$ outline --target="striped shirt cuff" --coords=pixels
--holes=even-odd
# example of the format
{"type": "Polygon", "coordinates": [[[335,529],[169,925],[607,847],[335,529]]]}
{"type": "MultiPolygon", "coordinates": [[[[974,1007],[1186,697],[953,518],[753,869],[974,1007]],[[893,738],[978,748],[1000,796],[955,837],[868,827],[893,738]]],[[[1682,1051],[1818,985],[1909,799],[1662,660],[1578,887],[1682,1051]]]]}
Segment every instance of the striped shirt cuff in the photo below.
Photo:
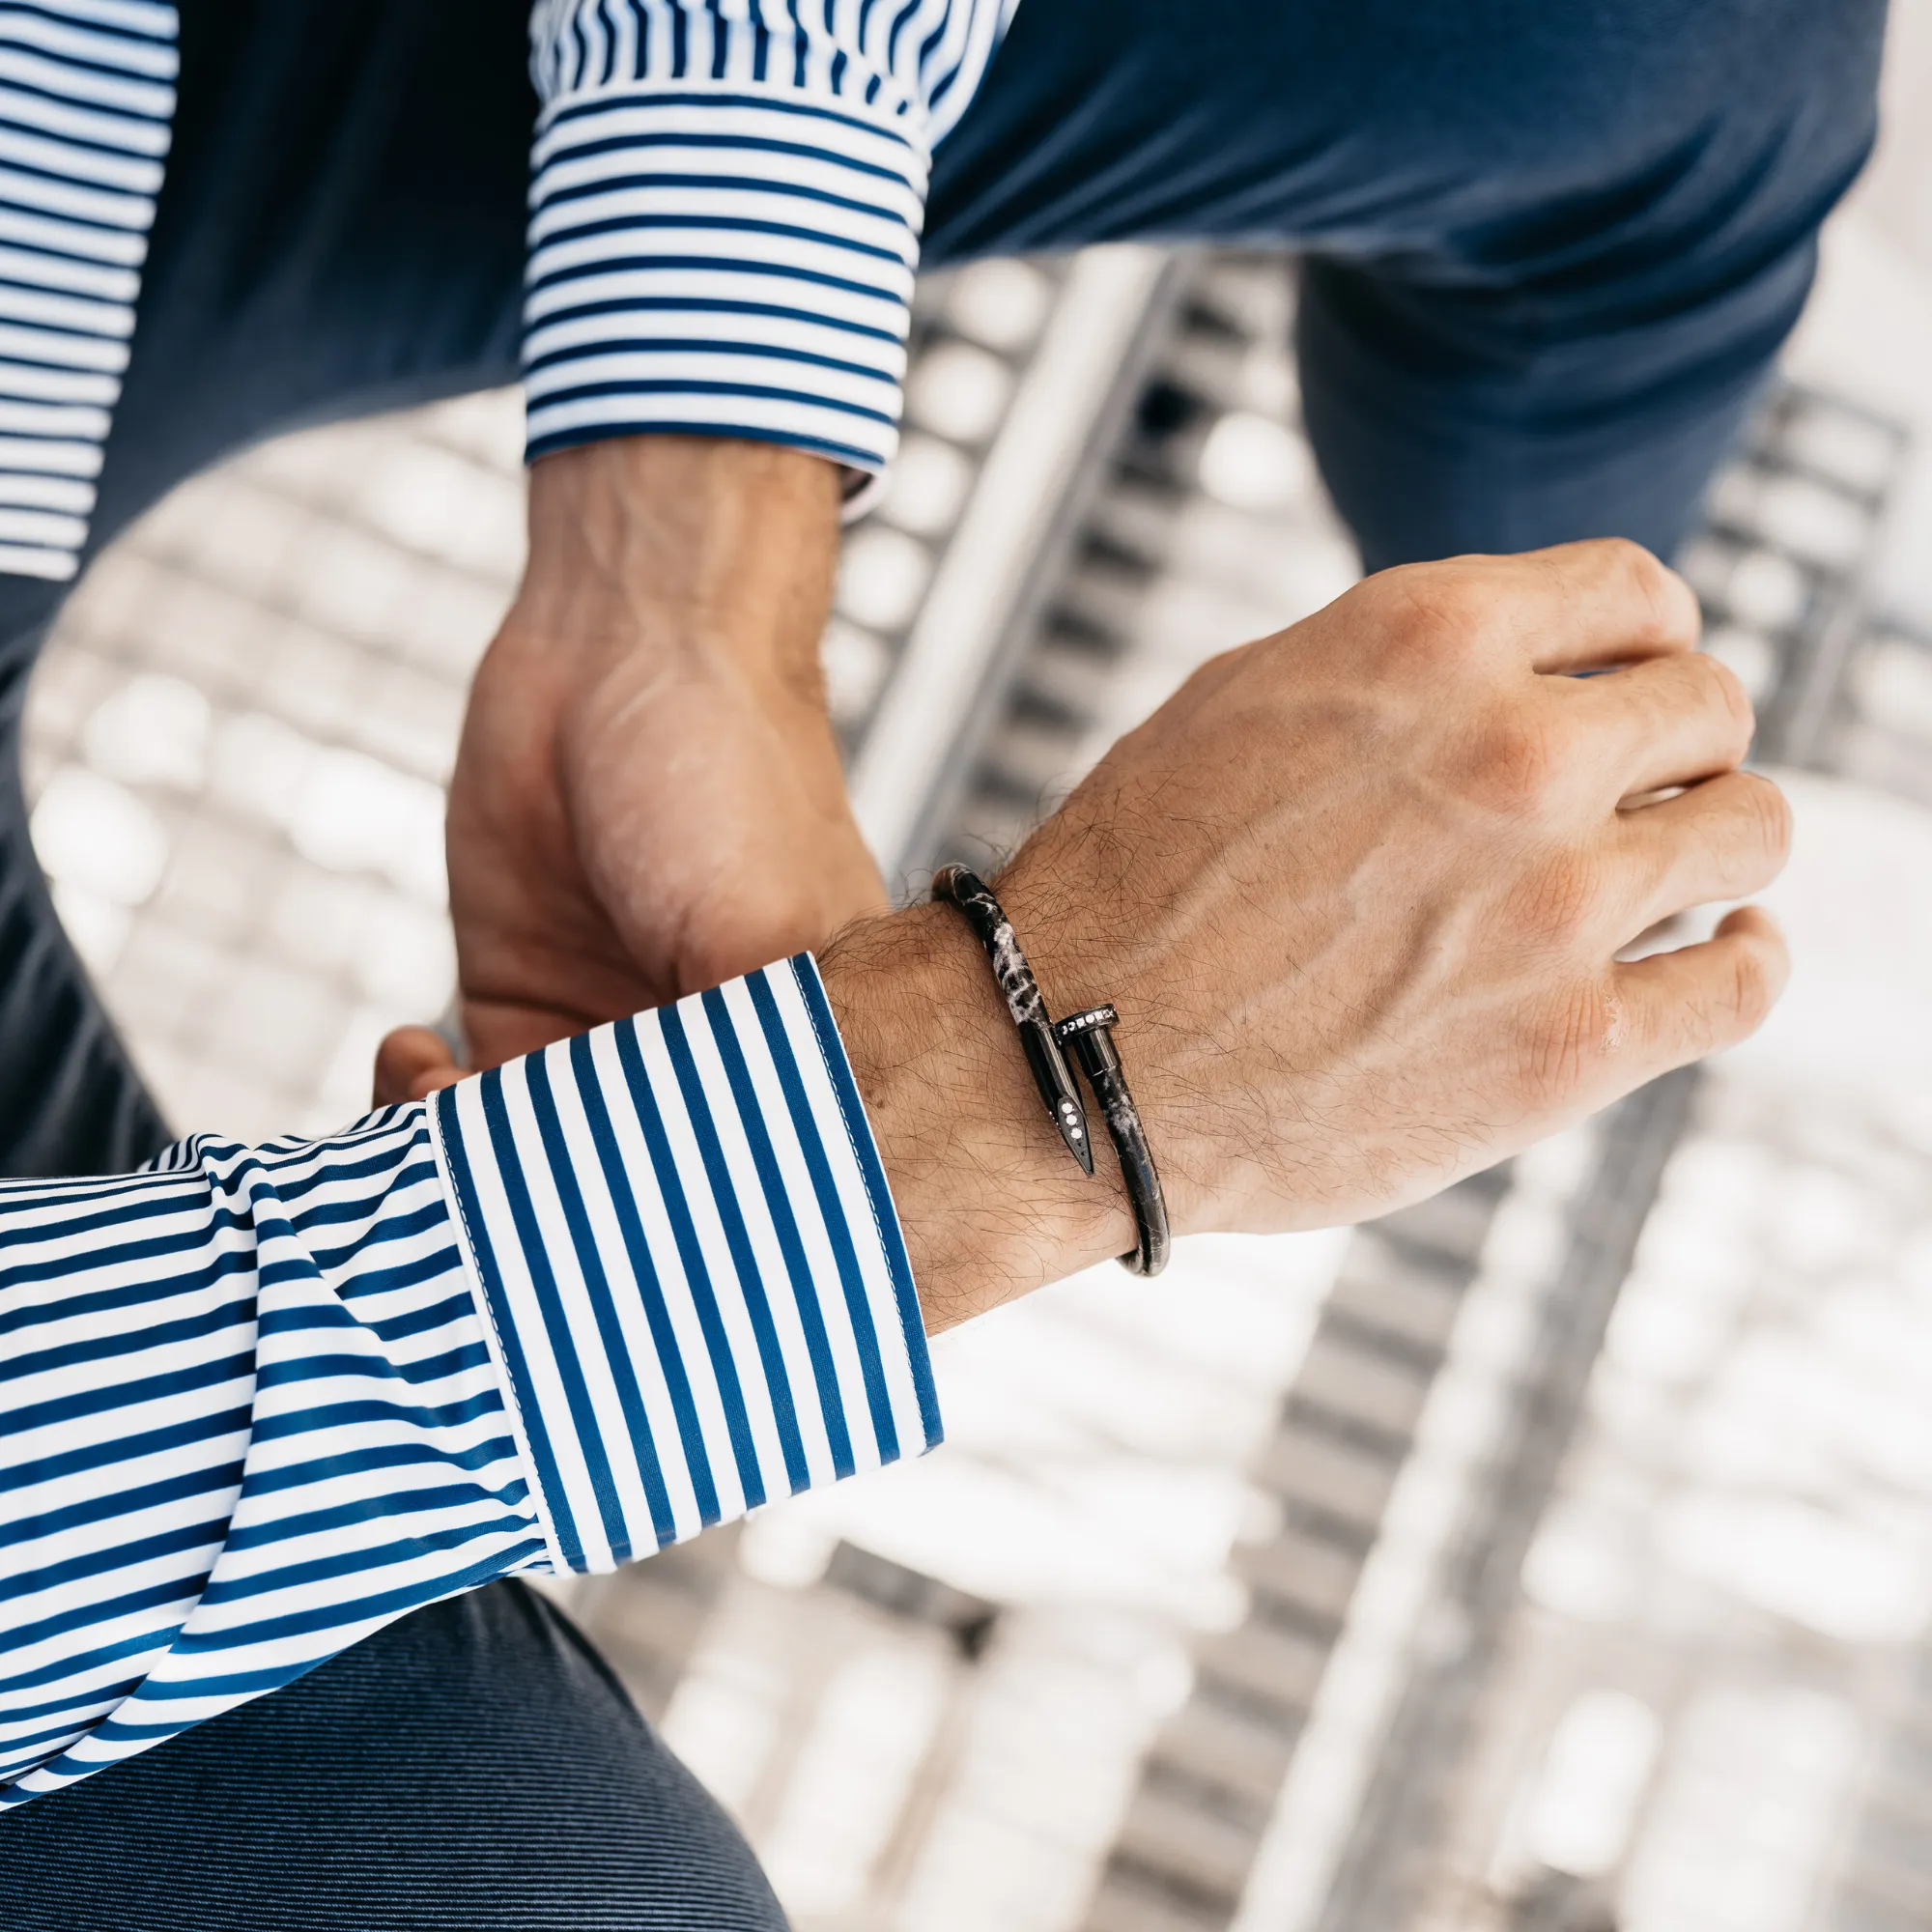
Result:
{"type": "Polygon", "coordinates": [[[942,1435],[923,1324],[883,1170],[812,960],[806,954],[667,1008],[595,1031],[444,1090],[430,1112],[439,1159],[527,1463],[537,1481],[552,1561],[559,1571],[600,1572],[770,1500],[932,1447],[942,1435]]]}
{"type": "Polygon", "coordinates": [[[558,98],[546,110],[535,140],[525,349],[530,458],[580,441],[637,432],[671,431],[776,441],[820,453],[862,471],[882,470],[895,450],[908,321],[927,172],[926,155],[902,123],[796,90],[682,82],[622,82],[558,98]]]}

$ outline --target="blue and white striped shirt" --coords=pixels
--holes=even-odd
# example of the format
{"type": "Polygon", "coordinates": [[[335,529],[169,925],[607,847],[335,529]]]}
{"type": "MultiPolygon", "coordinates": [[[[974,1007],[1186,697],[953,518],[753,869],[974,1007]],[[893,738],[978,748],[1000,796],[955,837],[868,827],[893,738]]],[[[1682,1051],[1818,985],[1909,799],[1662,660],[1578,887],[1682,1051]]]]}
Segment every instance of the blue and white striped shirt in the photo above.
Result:
{"type": "MultiPolygon", "coordinates": [[[[531,19],[532,68],[542,104],[534,144],[525,350],[530,456],[614,434],[670,431],[781,441],[877,474],[895,453],[909,311],[931,149],[970,103],[1017,0],[537,0],[531,19]]],[[[176,12],[156,0],[9,0],[0,7],[0,571],[64,580],[74,575],[137,313],[139,279],[175,111],[176,12]]]]}
{"type": "Polygon", "coordinates": [[[0,1808],[56,1790],[283,1685],[410,1610],[513,1573],[601,1572],[775,1498],[925,1449],[941,1433],[918,1304],[881,1166],[812,960],[803,955],[669,1007],[554,1045],[414,1104],[382,1110],[325,1141],[247,1148],[199,1135],[128,1179],[0,1183],[0,1808]]]}

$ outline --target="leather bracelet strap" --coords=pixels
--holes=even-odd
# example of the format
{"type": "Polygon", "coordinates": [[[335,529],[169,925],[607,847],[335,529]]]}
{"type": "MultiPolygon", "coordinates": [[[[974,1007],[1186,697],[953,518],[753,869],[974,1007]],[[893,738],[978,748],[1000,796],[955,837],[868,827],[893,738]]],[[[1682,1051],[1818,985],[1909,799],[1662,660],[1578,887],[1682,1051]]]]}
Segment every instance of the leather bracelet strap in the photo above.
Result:
{"type": "Polygon", "coordinates": [[[1066,1017],[1055,1026],[1056,1037],[1086,1078],[1100,1108],[1117,1155],[1139,1235],[1137,1250],[1117,1258],[1130,1272],[1146,1276],[1157,1275],[1166,1265],[1172,1248],[1163,1192],[1138,1112],[1110,1032],[1120,1016],[1112,1005],[1102,1005],[1066,1017]]]}

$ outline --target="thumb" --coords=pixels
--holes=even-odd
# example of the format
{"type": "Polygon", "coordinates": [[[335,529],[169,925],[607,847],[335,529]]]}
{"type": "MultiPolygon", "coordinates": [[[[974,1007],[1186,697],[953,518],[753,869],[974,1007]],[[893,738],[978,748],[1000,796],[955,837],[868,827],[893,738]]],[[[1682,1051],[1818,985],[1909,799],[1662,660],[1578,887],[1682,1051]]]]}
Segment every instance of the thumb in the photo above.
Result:
{"type": "Polygon", "coordinates": [[[426,1098],[431,1094],[465,1077],[467,1069],[458,1064],[447,1041],[438,1033],[423,1026],[406,1026],[391,1031],[381,1043],[376,1057],[373,1094],[375,1105],[384,1106],[426,1098]]]}

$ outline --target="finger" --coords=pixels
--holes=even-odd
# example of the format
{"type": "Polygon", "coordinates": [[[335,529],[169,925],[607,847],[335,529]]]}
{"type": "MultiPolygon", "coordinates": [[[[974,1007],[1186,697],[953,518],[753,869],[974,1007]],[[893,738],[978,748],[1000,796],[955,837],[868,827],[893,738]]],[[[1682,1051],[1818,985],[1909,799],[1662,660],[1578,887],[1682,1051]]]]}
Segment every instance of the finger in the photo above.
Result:
{"type": "Polygon", "coordinates": [[[435,1031],[418,1025],[394,1029],[383,1040],[377,1052],[374,1080],[374,1101],[379,1107],[422,1099],[464,1077],[466,1070],[457,1063],[447,1042],[435,1031]]]}
{"type": "Polygon", "coordinates": [[[1551,678],[1544,688],[1571,729],[1586,735],[1589,764],[1613,788],[1612,803],[1673,786],[1690,784],[1736,768],[1747,753],[1755,723],[1749,699],[1737,676],[1716,659],[1694,652],[1651,660],[1598,678],[1551,678]]]}
{"type": "Polygon", "coordinates": [[[1573,673],[1692,651],[1701,633],[1701,611],[1689,583],[1638,545],[1620,539],[1570,544],[1511,558],[1521,582],[1515,601],[1519,640],[1533,670],[1546,673],[1573,673]]]}
{"type": "Polygon", "coordinates": [[[1745,1039],[1763,1023],[1789,978],[1789,956],[1779,927],[1760,907],[1744,907],[1727,916],[1710,941],[1613,967],[1621,1031],[1633,1053],[1657,1074],[1745,1039]]]}
{"type": "Polygon", "coordinates": [[[1639,886],[1623,938],[1694,905],[1744,897],[1763,890],[1781,871],[1790,852],[1791,819],[1789,804],[1776,783],[1758,774],[1737,771],[1707,781],[1667,801],[1620,813],[1616,843],[1636,862],[1639,886]]]}

